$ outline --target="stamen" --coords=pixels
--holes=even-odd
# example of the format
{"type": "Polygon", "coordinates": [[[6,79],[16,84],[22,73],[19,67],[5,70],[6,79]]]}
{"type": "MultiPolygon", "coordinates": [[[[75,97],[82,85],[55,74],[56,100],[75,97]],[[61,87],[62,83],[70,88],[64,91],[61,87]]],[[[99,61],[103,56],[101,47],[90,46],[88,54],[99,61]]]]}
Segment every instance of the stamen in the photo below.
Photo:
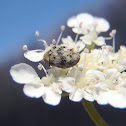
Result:
{"type": "Polygon", "coordinates": [[[23,48],[24,51],[28,50],[28,49],[27,45],[24,45],[23,48]]]}
{"type": "Polygon", "coordinates": [[[111,51],[113,50],[113,47],[108,45],[105,45],[101,47],[104,52],[105,48],[106,50],[111,51]]]}
{"type": "Polygon", "coordinates": [[[39,70],[42,70],[43,68],[41,63],[40,62],[38,66],[37,66],[39,70]]]}
{"type": "Polygon", "coordinates": [[[111,40],[113,38],[111,37],[104,37],[105,40],[111,40]]]}
{"type": "Polygon", "coordinates": [[[36,39],[39,41],[43,43],[46,49],[47,45],[48,46],[46,41],[41,39],[36,39]]]}
{"type": "Polygon", "coordinates": [[[64,31],[65,30],[65,26],[63,24],[61,27],[61,31],[64,31]]]}
{"type": "Polygon", "coordinates": [[[39,36],[39,32],[37,30],[35,33],[36,38],[37,37],[39,36]]]}
{"type": "MultiPolygon", "coordinates": [[[[77,33],[74,41],[76,44],[79,34],[79,33],[77,33]]],[[[79,28],[82,28],[83,23],[82,21],[79,25],[79,28]]]]}
{"type": "Polygon", "coordinates": [[[78,68],[76,68],[74,76],[74,77],[76,81],[76,77],[78,68]]]}
{"type": "Polygon", "coordinates": [[[115,29],[113,30],[108,34],[112,37],[114,37],[116,33],[116,29],[115,29]]]}
{"type": "Polygon", "coordinates": [[[89,53],[89,49],[85,48],[84,51],[85,53],[89,53]]]}
{"type": "Polygon", "coordinates": [[[56,45],[58,45],[61,38],[64,30],[65,30],[65,26],[62,25],[61,28],[61,32],[57,40],[56,45]]]}
{"type": "Polygon", "coordinates": [[[104,45],[100,48],[102,48],[102,50],[106,49],[106,46],[104,45]]]}
{"type": "Polygon", "coordinates": [[[109,33],[110,37],[105,37],[104,36],[105,40],[110,40],[115,36],[116,32],[115,28],[114,30],[113,30],[109,33]]]}
{"type": "Polygon", "coordinates": [[[52,41],[53,46],[54,45],[56,44],[56,40],[54,38],[52,41]]]}
{"type": "Polygon", "coordinates": [[[41,70],[43,69],[46,75],[48,75],[46,70],[42,64],[40,63],[39,62],[38,69],[41,70]]]}
{"type": "MultiPolygon", "coordinates": [[[[86,59],[87,53],[85,53],[85,58],[83,66],[83,73],[82,73],[84,77],[86,70],[86,59]]],[[[86,49],[85,47],[84,51],[86,49]]]]}
{"type": "Polygon", "coordinates": [[[111,31],[110,34],[110,35],[113,39],[112,43],[113,47],[113,53],[115,53],[115,38],[116,30],[115,29],[111,31]]]}
{"type": "Polygon", "coordinates": [[[79,35],[77,32],[75,39],[75,43],[76,43],[79,35]]]}

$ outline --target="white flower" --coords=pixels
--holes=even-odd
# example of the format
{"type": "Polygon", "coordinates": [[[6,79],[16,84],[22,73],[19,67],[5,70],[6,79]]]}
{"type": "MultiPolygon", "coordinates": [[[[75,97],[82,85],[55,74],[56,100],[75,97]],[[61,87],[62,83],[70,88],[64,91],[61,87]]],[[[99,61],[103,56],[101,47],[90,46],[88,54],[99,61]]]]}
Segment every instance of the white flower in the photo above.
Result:
{"type": "Polygon", "coordinates": [[[85,44],[81,41],[74,42],[72,38],[70,37],[72,36],[67,36],[67,38],[62,38],[62,40],[63,44],[67,46],[68,47],[76,49],[74,50],[78,52],[79,52],[83,50],[85,46],[85,44]]]}
{"type": "Polygon", "coordinates": [[[82,13],[80,14],[76,15],[78,16],[70,17],[72,18],[68,19],[67,24],[69,27],[72,27],[73,32],[80,34],[86,34],[91,31],[94,31],[99,34],[99,33],[108,31],[110,27],[109,22],[103,18],[95,17],[94,17],[91,15],[87,13],[82,13]]]}
{"type": "Polygon", "coordinates": [[[27,50],[24,54],[24,57],[33,62],[38,62],[42,60],[45,53],[45,51],[43,50],[37,49],[39,50],[29,50],[31,51],[27,50]]]}
{"type": "Polygon", "coordinates": [[[124,73],[120,74],[120,76],[119,76],[117,81],[116,82],[115,88],[109,92],[109,97],[108,98],[109,104],[113,106],[113,107],[120,108],[126,108],[126,72],[122,72],[124,73]]]}
{"type": "Polygon", "coordinates": [[[105,19],[104,18],[94,17],[94,21],[95,29],[97,33],[105,32],[109,30],[110,26],[109,22],[105,19]]]}
{"type": "Polygon", "coordinates": [[[49,104],[51,105],[55,105],[59,104],[59,103],[61,99],[61,94],[62,92],[60,88],[60,84],[58,84],[58,82],[56,78],[51,74],[52,75],[46,75],[46,77],[42,77],[42,79],[39,78],[39,77],[33,68],[29,65],[24,63],[20,63],[20,64],[15,65],[11,67],[10,72],[11,75],[14,81],[16,81],[18,83],[25,84],[23,90],[25,94],[26,95],[30,97],[35,98],[43,97],[44,102],[49,104]]]}
{"type": "Polygon", "coordinates": [[[45,50],[38,49],[36,50],[28,50],[24,53],[24,57],[33,62],[38,62],[44,59],[43,58],[43,57],[46,52],[50,49],[52,45],[48,46],[46,42],[45,41],[40,39],[41,40],[37,40],[43,42],[45,47],[45,50]]]}
{"type": "Polygon", "coordinates": [[[76,16],[72,17],[68,19],[67,24],[69,27],[73,27],[72,31],[73,29],[73,32],[81,34],[85,34],[89,31],[87,31],[93,23],[94,21],[93,16],[87,13],[84,13],[80,14],[76,16]]]}
{"type": "Polygon", "coordinates": [[[95,87],[96,84],[105,80],[105,77],[103,73],[99,71],[93,70],[81,71],[77,68],[72,68],[68,74],[68,77],[60,78],[62,82],[62,89],[67,92],[70,93],[69,98],[70,100],[78,102],[79,101],[83,99],[81,98],[83,98],[89,101],[93,101],[95,100],[93,96],[93,91],[95,87]]]}
{"type": "Polygon", "coordinates": [[[108,97],[108,93],[109,89],[106,83],[102,82],[98,83],[93,91],[93,95],[95,100],[96,100],[98,104],[103,105],[104,105],[108,104],[107,97],[108,97]]]}
{"type": "Polygon", "coordinates": [[[116,53],[117,59],[117,61],[119,64],[124,66],[124,70],[126,67],[126,46],[120,46],[120,50],[116,53]]]}
{"type": "Polygon", "coordinates": [[[47,70],[47,71],[49,75],[53,74],[54,77],[58,77],[61,76],[59,77],[66,75],[68,73],[69,69],[70,68],[64,69],[56,67],[51,67],[51,68],[47,70]]]}
{"type": "MultiPolygon", "coordinates": [[[[67,51],[68,55],[64,55],[61,60],[59,57],[59,61],[54,62],[56,57],[51,56],[55,59],[49,62],[57,64],[60,60],[61,65],[58,66],[67,65],[64,61],[68,60],[70,65],[74,64],[76,60],[75,56],[68,57],[70,52],[72,52],[71,54],[77,53],[79,57],[79,62],[72,67],[68,68],[59,68],[52,66],[46,71],[42,64],[38,65],[39,70],[44,69],[46,76],[40,78],[34,69],[30,65],[23,63],[18,64],[11,67],[10,73],[14,81],[24,85],[23,91],[26,96],[33,98],[38,98],[42,97],[45,103],[49,104],[54,106],[60,103],[62,91],[68,93],[69,99],[75,102],[80,102],[83,98],[91,102],[96,101],[98,104],[103,105],[109,104],[116,108],[126,108],[126,72],[123,71],[126,69],[126,46],[121,46],[119,51],[115,53],[115,48],[114,39],[116,30],[112,30],[109,37],[105,38],[98,35],[102,32],[105,32],[109,30],[110,26],[108,21],[103,18],[95,17],[87,13],[81,13],[76,16],[72,17],[68,20],[67,25],[72,28],[73,32],[77,33],[75,41],[69,36],[65,37],[67,38],[62,38],[62,44],[60,45],[59,44],[62,34],[66,27],[61,26],[61,32],[57,40],[57,43],[54,39],[52,43],[49,47],[44,40],[39,39],[38,41],[44,42],[45,50],[40,49],[34,50],[28,50],[27,44],[22,47],[26,52],[24,53],[24,57],[33,62],[38,62],[43,60],[44,54],[50,50],[52,50],[52,54],[56,53],[56,56],[60,57],[60,53],[56,51],[58,46],[60,52],[59,46],[63,46],[75,50],[73,51],[66,49],[63,51],[67,51]],[[113,47],[105,44],[105,40],[113,39],[113,47]],[[102,46],[102,48],[98,49],[91,49],[95,46],[93,45],[102,46]],[[78,34],[82,34],[81,36],[78,34]],[[87,49],[89,46],[89,50],[87,49]],[[56,47],[53,46],[56,45],[56,47]]],[[[39,37],[39,32],[36,32],[36,36],[39,37]]]]}
{"type": "Polygon", "coordinates": [[[85,44],[90,45],[93,43],[94,43],[99,46],[106,45],[104,37],[100,36],[98,38],[98,34],[97,36],[96,32],[91,32],[85,35],[80,37],[80,38],[85,44]]]}
{"type": "Polygon", "coordinates": [[[99,83],[95,89],[93,93],[94,97],[98,103],[102,105],[106,104],[110,104],[112,106],[116,108],[125,108],[126,106],[126,92],[125,94],[126,90],[126,78],[124,79],[122,79],[121,75],[122,76],[120,72],[118,72],[118,70],[114,68],[110,68],[112,69],[109,69],[105,71],[106,77],[104,82],[103,83],[99,83]]]}

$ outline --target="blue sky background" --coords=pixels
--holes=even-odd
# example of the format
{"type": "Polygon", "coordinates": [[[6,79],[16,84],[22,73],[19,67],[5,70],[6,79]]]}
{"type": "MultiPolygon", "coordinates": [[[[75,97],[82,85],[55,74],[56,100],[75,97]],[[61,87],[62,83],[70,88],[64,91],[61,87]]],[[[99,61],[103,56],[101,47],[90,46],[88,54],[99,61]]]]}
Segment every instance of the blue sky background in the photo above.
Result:
{"type": "Polygon", "coordinates": [[[102,10],[102,7],[111,5],[116,3],[116,0],[51,0],[4,0],[0,0],[0,49],[0,64],[2,64],[9,61],[9,60],[16,52],[17,51],[22,50],[22,45],[23,45],[30,41],[30,39],[35,38],[34,34],[36,30],[38,30],[43,34],[49,34],[54,31],[49,29],[54,29],[58,27],[57,24],[63,25],[59,23],[64,21],[71,16],[78,14],[76,13],[85,12],[90,12],[95,13],[101,16],[106,17],[108,16],[108,10],[102,10]]]}

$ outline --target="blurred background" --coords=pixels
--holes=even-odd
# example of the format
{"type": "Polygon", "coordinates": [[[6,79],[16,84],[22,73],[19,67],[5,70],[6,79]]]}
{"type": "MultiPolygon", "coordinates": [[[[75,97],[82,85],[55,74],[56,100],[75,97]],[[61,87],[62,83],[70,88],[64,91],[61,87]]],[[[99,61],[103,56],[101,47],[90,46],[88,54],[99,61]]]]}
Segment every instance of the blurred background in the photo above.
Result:
{"type": "MultiPolygon", "coordinates": [[[[24,86],[18,84],[13,81],[9,73],[10,68],[15,64],[23,62],[27,63],[33,66],[36,70],[40,77],[44,76],[36,69],[38,64],[32,63],[23,57],[23,53],[22,46],[27,43],[29,49],[43,49],[43,44],[36,41],[35,32],[37,29],[40,33],[40,37],[50,43],[52,42],[52,39],[57,39],[59,35],[60,31],[60,25],[65,25],[66,26],[66,22],[69,17],[76,15],[79,13],[86,12],[91,14],[94,16],[103,17],[109,21],[111,26],[110,31],[106,34],[103,35],[108,37],[108,33],[113,29],[117,29],[116,40],[116,51],[119,47],[119,45],[126,45],[126,0],[61,0],[31,0],[0,0],[0,125],[7,126],[13,125],[14,126],[70,126],[83,126],[81,125],[90,126],[94,126],[94,124],[91,120],[83,107],[81,103],[70,102],[67,97],[62,98],[61,103],[57,106],[53,107],[44,103],[42,98],[37,99],[33,99],[28,97],[24,95],[22,90],[24,86]]],[[[112,126],[126,126],[126,109],[117,109],[112,107],[108,105],[104,106],[101,106],[94,102],[95,106],[105,120],[112,126]]],[[[75,36],[72,32],[71,29],[66,27],[65,31],[62,36],[65,37],[68,35],[75,36]]]]}

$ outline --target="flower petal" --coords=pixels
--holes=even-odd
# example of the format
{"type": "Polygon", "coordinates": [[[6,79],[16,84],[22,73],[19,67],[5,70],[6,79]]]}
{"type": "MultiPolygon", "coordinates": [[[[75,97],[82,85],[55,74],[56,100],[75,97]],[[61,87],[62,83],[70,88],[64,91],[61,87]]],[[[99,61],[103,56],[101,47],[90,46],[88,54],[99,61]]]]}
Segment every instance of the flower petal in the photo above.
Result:
{"type": "Polygon", "coordinates": [[[87,13],[82,13],[77,15],[77,19],[79,23],[84,23],[81,25],[87,25],[85,26],[90,25],[92,24],[94,20],[93,16],[87,13]]]}
{"type": "Polygon", "coordinates": [[[104,105],[108,104],[107,100],[108,94],[109,89],[107,88],[106,84],[103,83],[99,83],[96,87],[93,92],[93,95],[98,104],[104,105]]]}
{"type": "MultiPolygon", "coordinates": [[[[73,29],[72,27],[72,31],[75,33],[82,34],[83,32],[81,31],[83,30],[78,27],[74,27],[73,29]]],[[[85,31],[85,30],[84,29],[84,31],[85,31]]]]}
{"type": "Polygon", "coordinates": [[[62,84],[58,83],[54,83],[50,86],[52,86],[52,88],[56,93],[61,94],[62,94],[62,89],[61,91],[62,84]]]}
{"type": "Polygon", "coordinates": [[[107,79],[114,78],[120,75],[120,71],[119,73],[118,69],[114,68],[111,68],[107,70],[106,73],[106,77],[107,79]]]}
{"type": "Polygon", "coordinates": [[[28,84],[24,85],[23,91],[25,95],[26,95],[32,98],[38,98],[42,96],[45,92],[45,89],[43,85],[35,85],[31,84],[27,85],[28,84]]]}
{"type": "Polygon", "coordinates": [[[74,16],[70,18],[69,18],[67,22],[68,27],[75,27],[79,25],[75,16],[74,16]]]}
{"type": "Polygon", "coordinates": [[[75,102],[78,102],[82,100],[83,96],[82,90],[78,89],[75,89],[75,91],[69,94],[69,99],[75,102]]]}
{"type": "Polygon", "coordinates": [[[90,45],[92,44],[90,35],[84,35],[86,36],[81,36],[80,38],[85,44],[90,45]]]}
{"type": "Polygon", "coordinates": [[[121,93],[119,93],[116,91],[109,91],[109,93],[107,99],[109,104],[116,108],[126,108],[126,96],[121,93]]]}
{"type": "Polygon", "coordinates": [[[63,90],[69,93],[74,91],[75,81],[76,80],[72,77],[67,77],[63,79],[60,79],[62,83],[62,90],[63,90]]]}
{"type": "Polygon", "coordinates": [[[67,43],[74,43],[72,38],[70,37],[72,36],[67,36],[67,38],[62,38],[62,42],[67,45],[67,43]]]}
{"type": "Polygon", "coordinates": [[[94,100],[93,96],[89,93],[85,91],[84,91],[83,95],[84,99],[88,100],[89,101],[93,102],[94,100]]]}
{"type": "Polygon", "coordinates": [[[96,16],[95,20],[96,24],[96,30],[98,33],[103,32],[105,32],[109,30],[110,26],[109,22],[103,18],[97,18],[96,16]]]}
{"type": "Polygon", "coordinates": [[[47,87],[45,94],[42,96],[45,103],[55,106],[59,104],[61,99],[61,95],[55,92],[51,87],[47,87]]]}
{"type": "Polygon", "coordinates": [[[42,60],[44,55],[45,51],[41,50],[30,50],[32,51],[27,51],[24,53],[24,57],[33,62],[38,62],[42,60]]]}
{"type": "Polygon", "coordinates": [[[11,67],[10,72],[11,75],[14,81],[17,81],[15,82],[23,84],[28,83],[34,83],[40,80],[40,79],[37,74],[35,70],[29,65],[24,63],[20,63],[20,64],[15,65],[11,67]]]}
{"type": "Polygon", "coordinates": [[[101,36],[99,37],[94,41],[96,45],[101,46],[106,45],[104,37],[101,36]]]}
{"type": "Polygon", "coordinates": [[[76,46],[77,51],[80,52],[85,48],[85,44],[81,41],[77,41],[76,46]]]}

